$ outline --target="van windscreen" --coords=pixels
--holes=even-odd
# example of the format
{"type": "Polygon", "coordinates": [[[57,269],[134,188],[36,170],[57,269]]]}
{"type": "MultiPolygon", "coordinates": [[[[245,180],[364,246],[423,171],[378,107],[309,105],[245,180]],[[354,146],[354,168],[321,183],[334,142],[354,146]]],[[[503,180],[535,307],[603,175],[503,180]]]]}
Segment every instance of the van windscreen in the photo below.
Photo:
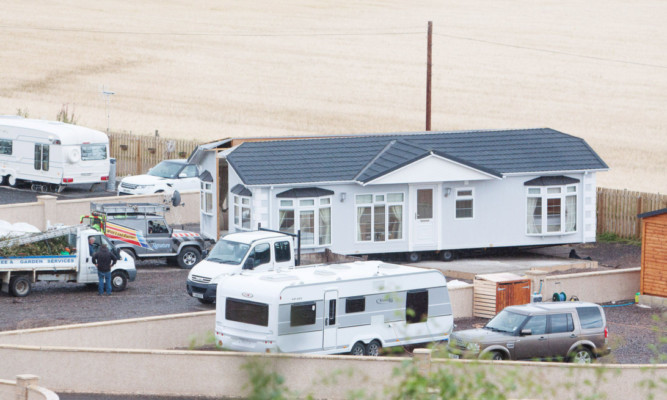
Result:
{"type": "Polygon", "coordinates": [[[266,304],[231,298],[227,298],[225,305],[225,317],[227,320],[249,324],[263,326],[268,326],[268,305],[266,304]]]}

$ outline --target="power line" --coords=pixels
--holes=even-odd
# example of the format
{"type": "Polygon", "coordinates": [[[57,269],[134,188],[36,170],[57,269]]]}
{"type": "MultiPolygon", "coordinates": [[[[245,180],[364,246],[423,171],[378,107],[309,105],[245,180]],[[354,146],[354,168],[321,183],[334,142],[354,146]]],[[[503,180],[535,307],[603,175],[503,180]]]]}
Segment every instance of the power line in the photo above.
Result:
{"type": "Polygon", "coordinates": [[[599,61],[612,62],[622,64],[632,65],[665,69],[667,69],[667,66],[658,64],[651,64],[601,57],[578,54],[555,50],[539,48],[505,43],[467,37],[445,34],[434,33],[434,35],[454,39],[470,41],[500,46],[534,51],[561,55],[565,55],[573,57],[596,60],[599,61]]]}

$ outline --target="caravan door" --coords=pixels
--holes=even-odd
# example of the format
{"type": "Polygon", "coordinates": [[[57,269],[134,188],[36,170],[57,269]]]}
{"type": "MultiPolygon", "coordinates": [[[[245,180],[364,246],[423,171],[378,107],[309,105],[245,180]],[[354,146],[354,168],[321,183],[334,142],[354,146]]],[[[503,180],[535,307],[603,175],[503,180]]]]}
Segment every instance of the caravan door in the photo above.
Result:
{"type": "Polygon", "coordinates": [[[323,349],[329,349],[337,346],[337,306],[338,294],[336,290],[324,292],[324,316],[323,339],[323,349]]]}

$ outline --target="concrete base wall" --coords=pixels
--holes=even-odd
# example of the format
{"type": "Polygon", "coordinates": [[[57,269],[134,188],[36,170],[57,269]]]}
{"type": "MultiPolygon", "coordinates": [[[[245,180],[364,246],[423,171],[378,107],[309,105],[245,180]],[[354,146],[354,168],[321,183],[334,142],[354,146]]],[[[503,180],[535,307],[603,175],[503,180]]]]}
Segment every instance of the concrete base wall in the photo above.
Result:
{"type": "MultiPolygon", "coordinates": [[[[62,224],[71,225],[78,224],[82,215],[90,214],[90,202],[105,203],[116,203],[120,202],[139,203],[163,203],[165,196],[161,194],[153,194],[150,195],[116,196],[69,200],[58,200],[55,196],[47,195],[37,196],[38,201],[34,203],[28,203],[0,205],[0,219],[11,223],[22,222],[28,223],[42,230],[46,229],[48,225],[62,224]]],[[[198,223],[200,219],[199,211],[200,207],[199,191],[181,192],[181,200],[184,206],[174,207],[166,214],[168,222],[178,228],[178,224],[198,223]]]]}
{"type": "Polygon", "coordinates": [[[473,285],[469,284],[468,286],[450,288],[448,289],[454,318],[469,318],[473,317],[473,285]]]}
{"type": "Polygon", "coordinates": [[[667,310],[667,299],[666,297],[647,295],[639,295],[639,304],[645,305],[654,308],[663,309],[667,310]]]}
{"type": "MultiPolygon", "coordinates": [[[[247,395],[248,376],[243,366],[252,360],[259,360],[281,375],[290,389],[319,398],[336,399],[348,397],[349,391],[360,389],[379,398],[385,397],[385,388],[399,382],[393,371],[407,359],[398,357],[381,357],[323,356],[286,354],[270,355],[213,351],[167,350],[177,348],[187,348],[194,338],[205,338],[214,326],[214,311],[100,323],[36,329],[0,333],[0,359],[12,361],[0,363],[0,376],[6,377],[29,371],[42,377],[42,385],[58,392],[197,396],[220,397],[239,397],[247,395]]],[[[487,373],[487,378],[498,383],[505,375],[515,374],[543,387],[540,398],[577,398],[590,392],[605,393],[609,400],[646,397],[638,385],[643,380],[667,377],[667,365],[609,365],[577,366],[553,363],[509,362],[474,362],[428,358],[420,361],[428,372],[444,367],[454,374],[472,374],[480,368],[487,373]],[[599,383],[592,386],[582,384],[586,379],[599,383]],[[597,377],[602,369],[602,383],[597,377]]],[[[517,378],[518,390],[507,395],[518,397],[529,384],[517,378]]]]}

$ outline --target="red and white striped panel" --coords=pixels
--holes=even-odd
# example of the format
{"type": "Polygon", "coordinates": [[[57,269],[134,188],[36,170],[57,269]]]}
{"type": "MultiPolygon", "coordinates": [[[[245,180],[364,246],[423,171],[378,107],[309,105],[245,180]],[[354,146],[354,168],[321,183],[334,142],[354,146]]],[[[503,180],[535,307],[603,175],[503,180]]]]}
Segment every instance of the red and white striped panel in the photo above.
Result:
{"type": "Polygon", "coordinates": [[[197,233],[191,232],[186,232],[182,233],[174,233],[173,232],[172,237],[197,237],[201,236],[197,233]]]}

